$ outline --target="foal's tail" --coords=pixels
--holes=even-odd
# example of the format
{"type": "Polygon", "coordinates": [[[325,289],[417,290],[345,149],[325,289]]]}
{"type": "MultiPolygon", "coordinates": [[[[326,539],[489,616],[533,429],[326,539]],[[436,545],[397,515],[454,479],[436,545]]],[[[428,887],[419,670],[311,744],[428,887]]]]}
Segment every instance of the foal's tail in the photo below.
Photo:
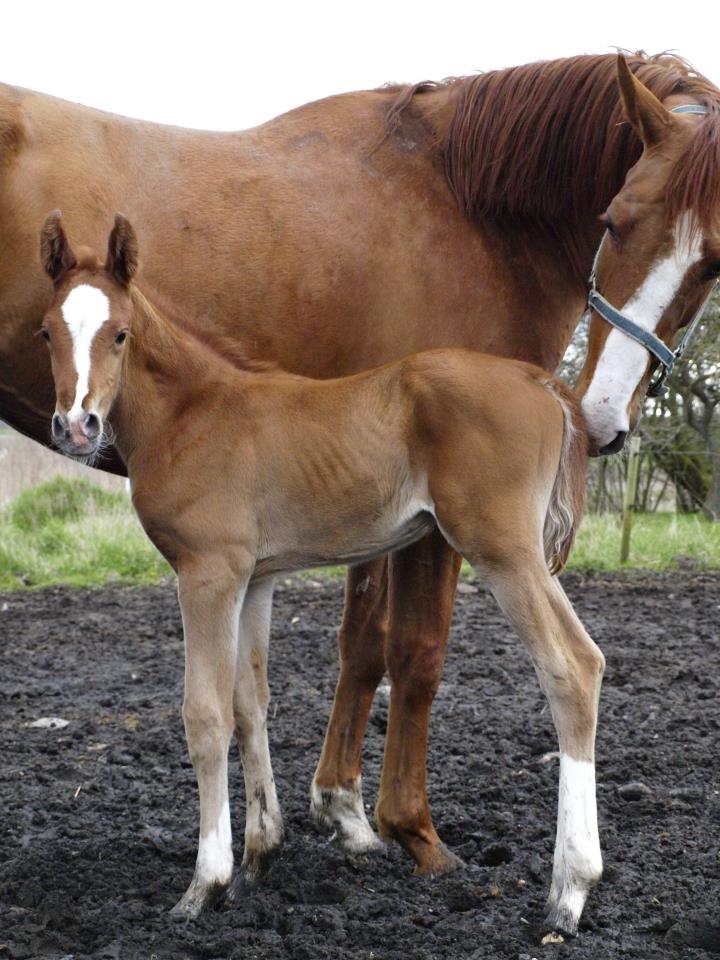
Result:
{"type": "Polygon", "coordinates": [[[565,565],[583,514],[585,502],[588,450],[587,432],[578,399],[560,380],[552,379],[543,384],[552,392],[562,409],[564,420],[564,431],[559,463],[545,519],[543,535],[545,556],[551,573],[556,575],[565,565]]]}

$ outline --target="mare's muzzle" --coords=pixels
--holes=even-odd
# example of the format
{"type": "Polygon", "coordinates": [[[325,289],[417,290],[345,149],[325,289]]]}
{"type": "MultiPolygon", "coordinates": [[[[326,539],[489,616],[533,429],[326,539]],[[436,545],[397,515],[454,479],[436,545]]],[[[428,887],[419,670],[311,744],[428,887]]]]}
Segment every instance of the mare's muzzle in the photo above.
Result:
{"type": "Polygon", "coordinates": [[[602,447],[598,452],[600,456],[612,455],[621,451],[627,437],[627,431],[619,431],[611,442],[602,447]]]}

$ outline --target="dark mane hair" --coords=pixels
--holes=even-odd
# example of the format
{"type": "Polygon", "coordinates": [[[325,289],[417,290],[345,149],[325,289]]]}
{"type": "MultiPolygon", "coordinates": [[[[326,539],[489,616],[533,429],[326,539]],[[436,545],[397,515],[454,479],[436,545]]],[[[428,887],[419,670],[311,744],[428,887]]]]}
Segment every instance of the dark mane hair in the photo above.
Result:
{"type": "Polygon", "coordinates": [[[142,289],[133,284],[130,288],[130,294],[135,306],[140,306],[144,311],[161,318],[188,335],[215,355],[239,370],[258,373],[267,372],[283,372],[275,362],[249,357],[240,343],[209,328],[201,327],[194,321],[181,314],[171,302],[154,290],[150,291],[143,283],[142,289]]]}
{"type": "MultiPolygon", "coordinates": [[[[624,122],[617,84],[615,55],[586,55],[549,61],[435,83],[427,82],[399,89],[385,117],[389,132],[397,128],[415,96],[445,87],[456,94],[455,110],[439,144],[448,183],[463,213],[471,220],[518,221],[544,229],[556,236],[571,264],[583,278],[587,270],[587,237],[580,224],[602,213],[623,183],[627,171],[639,158],[642,145],[628,122],[624,122]]],[[[711,216],[720,200],[720,91],[679,57],[666,54],[651,56],[641,53],[626,54],[631,71],[661,100],[673,94],[684,94],[708,107],[710,113],[703,119],[686,155],[680,159],[668,183],[668,203],[671,213],[691,209],[700,223],[711,216]]]]}

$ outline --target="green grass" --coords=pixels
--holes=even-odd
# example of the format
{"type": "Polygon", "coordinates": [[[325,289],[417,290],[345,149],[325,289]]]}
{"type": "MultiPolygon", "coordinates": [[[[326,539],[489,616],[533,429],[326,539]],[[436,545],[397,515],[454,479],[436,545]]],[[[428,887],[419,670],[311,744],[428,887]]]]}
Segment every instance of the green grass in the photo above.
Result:
{"type": "MultiPolygon", "coordinates": [[[[126,494],[108,492],[85,480],[68,480],[60,477],[23,493],[0,512],[0,590],[53,585],[99,586],[109,582],[132,584],[154,584],[172,577],[172,571],[147,539],[135,516],[126,494]]],[[[720,523],[713,524],[698,515],[653,514],[636,516],[632,534],[630,562],[622,566],[619,561],[620,535],[619,518],[612,516],[587,516],[578,537],[567,568],[580,571],[633,569],[668,570],[690,560],[699,568],[720,568],[720,523]]],[[[343,575],[343,568],[335,567],[327,571],[310,571],[312,577],[343,575]]]]}
{"type": "Polygon", "coordinates": [[[658,570],[671,570],[690,563],[701,569],[720,569],[720,523],[713,523],[698,514],[653,513],[635,515],[632,531],[629,562],[620,564],[620,518],[613,515],[588,515],[584,521],[569,559],[568,568],[582,571],[635,569],[658,570]]]}
{"type": "Polygon", "coordinates": [[[23,492],[0,513],[0,589],[11,589],[24,586],[38,587],[59,584],[97,586],[110,582],[140,584],[156,583],[172,575],[171,570],[147,538],[134,513],[127,495],[106,491],[86,480],[69,480],[58,477],[45,484],[23,492]]]}

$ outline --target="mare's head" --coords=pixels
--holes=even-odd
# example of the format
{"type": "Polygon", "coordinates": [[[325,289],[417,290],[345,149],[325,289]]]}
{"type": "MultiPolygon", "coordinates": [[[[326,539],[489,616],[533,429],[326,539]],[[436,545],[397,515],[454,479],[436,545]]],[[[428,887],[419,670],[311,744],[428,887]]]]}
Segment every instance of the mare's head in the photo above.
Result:
{"type": "Polygon", "coordinates": [[[131,224],[118,213],[109,240],[105,262],[85,250],[74,253],[63,229],[59,211],[48,215],[42,230],[40,247],[43,267],[53,283],[53,296],[42,322],[41,333],[48,343],[56,392],[56,406],[52,421],[52,438],[59,450],[67,455],[80,458],[92,458],[102,446],[105,421],[119,387],[127,338],[130,332],[132,309],[129,287],[137,268],[137,242],[131,224]]]}
{"type": "MultiPolygon", "coordinates": [[[[624,185],[601,218],[606,229],[596,262],[595,281],[597,292],[635,326],[658,338],[663,343],[652,341],[662,354],[662,344],[671,344],[678,330],[688,324],[704,301],[720,272],[720,112],[716,104],[706,107],[706,115],[670,112],[673,107],[692,104],[694,97],[676,97],[665,106],[632,73],[623,57],[618,57],[618,77],[625,114],[643,143],[643,154],[629,172],[624,185]]],[[[614,453],[622,448],[627,434],[638,422],[646,390],[659,361],[647,348],[594,310],[591,318],[588,355],[578,384],[594,453],[614,453]]]]}

